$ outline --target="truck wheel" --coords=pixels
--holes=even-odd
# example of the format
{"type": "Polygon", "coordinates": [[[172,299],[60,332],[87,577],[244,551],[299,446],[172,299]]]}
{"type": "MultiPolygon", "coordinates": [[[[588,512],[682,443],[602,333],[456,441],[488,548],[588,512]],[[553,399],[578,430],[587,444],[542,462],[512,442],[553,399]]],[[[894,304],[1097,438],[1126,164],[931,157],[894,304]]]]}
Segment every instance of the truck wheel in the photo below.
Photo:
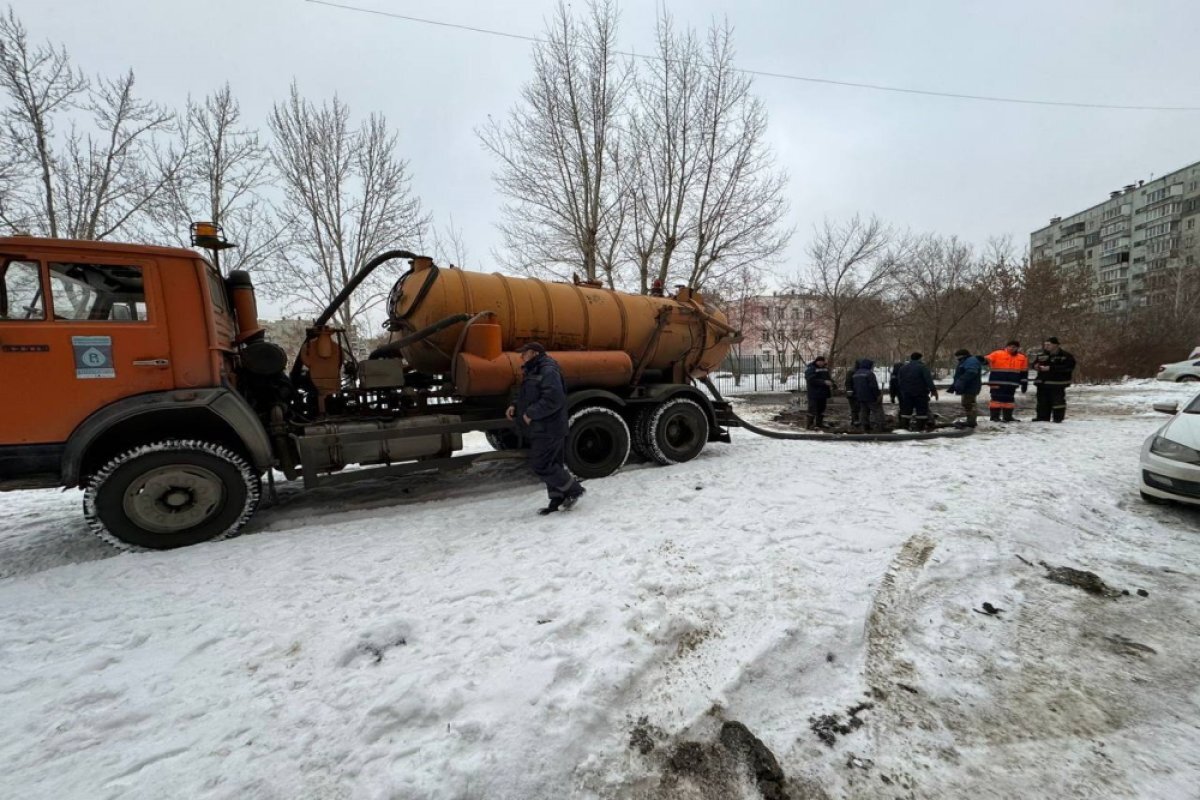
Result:
{"type": "Polygon", "coordinates": [[[653,406],[641,407],[635,412],[630,420],[630,427],[632,438],[632,451],[643,461],[654,461],[654,455],[648,443],[648,432],[651,419],[657,407],[653,406]]]}
{"type": "Polygon", "coordinates": [[[702,408],[693,400],[680,397],[668,400],[652,410],[639,429],[640,444],[648,453],[651,458],[661,464],[668,465],[689,461],[700,453],[708,439],[709,425],[707,416],[702,408]]]}
{"type": "Polygon", "coordinates": [[[631,446],[629,429],[623,418],[611,409],[599,406],[590,406],[577,411],[570,416],[565,458],[568,469],[578,478],[585,479],[605,477],[614,473],[626,462],[631,446]]]}
{"type": "Polygon", "coordinates": [[[485,432],[485,438],[493,450],[500,451],[514,450],[520,448],[520,440],[515,431],[509,430],[489,430],[485,432]]]}
{"type": "Polygon", "coordinates": [[[244,458],[227,447],[215,443],[191,440],[168,440],[133,448],[113,458],[89,479],[84,496],[84,513],[92,533],[114,545],[127,549],[165,550],[235,536],[257,508],[261,488],[259,478],[244,458]]]}

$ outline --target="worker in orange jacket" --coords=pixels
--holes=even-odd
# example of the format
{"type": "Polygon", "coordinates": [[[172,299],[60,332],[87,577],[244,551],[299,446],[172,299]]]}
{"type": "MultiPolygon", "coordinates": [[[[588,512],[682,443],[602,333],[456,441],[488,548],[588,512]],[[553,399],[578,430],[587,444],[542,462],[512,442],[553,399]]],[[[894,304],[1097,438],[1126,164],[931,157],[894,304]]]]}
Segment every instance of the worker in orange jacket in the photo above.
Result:
{"type": "Polygon", "coordinates": [[[1020,343],[1015,340],[1010,340],[1003,349],[994,351],[986,357],[990,370],[987,382],[990,392],[989,408],[991,421],[1013,422],[1016,405],[1016,391],[1019,387],[1022,393],[1028,392],[1028,378],[1029,364],[1027,356],[1020,352],[1020,343]]]}

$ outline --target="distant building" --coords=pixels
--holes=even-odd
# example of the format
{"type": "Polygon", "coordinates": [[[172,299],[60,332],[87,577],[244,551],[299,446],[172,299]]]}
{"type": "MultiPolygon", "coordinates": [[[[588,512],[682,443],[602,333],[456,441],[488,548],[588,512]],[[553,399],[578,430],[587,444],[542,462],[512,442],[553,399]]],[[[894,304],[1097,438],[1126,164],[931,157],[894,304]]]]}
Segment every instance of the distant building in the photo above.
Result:
{"type": "Polygon", "coordinates": [[[727,309],[731,324],[742,331],[743,341],[739,346],[742,353],[787,355],[797,354],[808,359],[827,346],[829,330],[828,321],[819,298],[809,294],[781,292],[775,294],[750,297],[727,309]]]}
{"type": "Polygon", "coordinates": [[[1197,220],[1200,215],[1200,161],[1156,179],[1130,184],[1110,193],[1109,199],[1067,217],[1053,217],[1048,226],[1030,234],[1030,259],[1052,260],[1059,265],[1080,264],[1094,273],[1099,288],[1098,309],[1113,312],[1169,301],[1174,292],[1173,283],[1179,279],[1180,270],[1200,265],[1200,241],[1197,220]]]}

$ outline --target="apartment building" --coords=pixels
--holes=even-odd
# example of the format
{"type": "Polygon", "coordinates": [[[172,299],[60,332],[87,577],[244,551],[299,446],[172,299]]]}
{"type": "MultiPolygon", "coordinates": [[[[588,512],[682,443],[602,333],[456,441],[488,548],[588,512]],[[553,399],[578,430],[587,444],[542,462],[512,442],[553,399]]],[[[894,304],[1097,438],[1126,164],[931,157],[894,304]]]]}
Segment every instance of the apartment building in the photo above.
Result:
{"type": "Polygon", "coordinates": [[[1079,264],[1088,268],[1097,278],[1099,310],[1114,312],[1173,300],[1181,280],[1190,280],[1191,267],[1200,266],[1200,161],[1149,181],[1140,180],[1110,193],[1109,199],[1067,217],[1052,217],[1049,225],[1030,234],[1030,257],[1034,260],[1052,260],[1059,265],[1079,264]]]}

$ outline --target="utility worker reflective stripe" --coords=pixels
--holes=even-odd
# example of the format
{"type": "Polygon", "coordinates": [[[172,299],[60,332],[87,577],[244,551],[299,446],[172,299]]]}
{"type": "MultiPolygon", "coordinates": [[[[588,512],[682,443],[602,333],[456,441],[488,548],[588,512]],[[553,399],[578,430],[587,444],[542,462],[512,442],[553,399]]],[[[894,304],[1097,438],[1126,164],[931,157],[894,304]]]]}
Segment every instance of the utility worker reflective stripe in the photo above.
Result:
{"type": "Polygon", "coordinates": [[[1028,359],[1023,353],[1011,354],[1004,349],[995,351],[986,357],[990,368],[987,382],[990,392],[989,409],[1016,409],[1015,392],[1018,387],[1028,386],[1028,359]]]}
{"type": "Polygon", "coordinates": [[[1006,350],[999,350],[987,355],[990,372],[987,383],[991,386],[1011,385],[1012,386],[1027,385],[1029,365],[1028,359],[1024,354],[1020,353],[1013,355],[1006,350]]]}

